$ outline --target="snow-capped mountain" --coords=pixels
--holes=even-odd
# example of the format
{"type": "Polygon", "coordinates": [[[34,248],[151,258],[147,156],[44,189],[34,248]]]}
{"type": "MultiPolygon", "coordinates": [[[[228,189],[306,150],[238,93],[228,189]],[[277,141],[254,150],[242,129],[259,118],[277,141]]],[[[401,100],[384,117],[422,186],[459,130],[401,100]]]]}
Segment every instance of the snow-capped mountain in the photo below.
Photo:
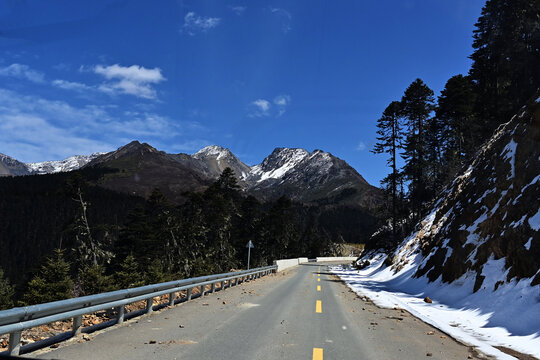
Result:
{"type": "Polygon", "coordinates": [[[256,165],[251,168],[249,174],[244,178],[253,183],[259,183],[268,180],[280,180],[298,165],[303,160],[307,158],[310,154],[309,152],[303,149],[293,148],[276,148],[272,153],[272,154],[265,158],[261,164],[256,165]]]}
{"type": "Polygon", "coordinates": [[[86,166],[107,168],[120,172],[116,175],[110,174],[100,185],[118,191],[122,191],[147,197],[155,187],[160,187],[172,200],[181,201],[185,192],[201,190],[217,179],[226,167],[231,168],[237,176],[239,184],[244,191],[263,200],[274,200],[284,195],[301,202],[323,204],[336,203],[358,205],[368,208],[374,208],[382,203],[382,195],[380,190],[368,184],[363,177],[345,162],[329,153],[319,150],[311,152],[297,148],[277,148],[259,164],[250,167],[242,162],[228,149],[216,145],[208,146],[191,155],[185,154],[170,154],[160,151],[145,143],[134,141],[106,154],[98,153],[87,156],[74,156],[64,160],[25,164],[6,156],[0,159],[0,174],[13,176],[54,173],[75,170],[86,166]]]}
{"type": "Polygon", "coordinates": [[[368,208],[373,208],[381,204],[382,199],[380,190],[368,184],[361,175],[344,161],[327,152],[316,150],[311,153],[303,149],[293,148],[276,148],[262,163],[252,167],[249,175],[245,178],[248,185],[247,191],[258,197],[272,199],[285,195],[297,201],[323,203],[328,201],[341,203],[360,204],[368,208]]]}
{"type": "Polygon", "coordinates": [[[28,163],[26,164],[32,174],[45,174],[62,172],[66,172],[76,170],[82,167],[91,161],[99,156],[105,153],[97,152],[90,155],[77,155],[69,157],[63,160],[55,161],[48,161],[36,163],[28,163]]]}
{"type": "Polygon", "coordinates": [[[95,153],[90,155],[76,155],[63,160],[53,161],[48,161],[36,163],[24,163],[6,155],[0,153],[0,176],[15,176],[40,174],[46,174],[71,171],[79,169],[97,157],[104,153],[95,153]]]}

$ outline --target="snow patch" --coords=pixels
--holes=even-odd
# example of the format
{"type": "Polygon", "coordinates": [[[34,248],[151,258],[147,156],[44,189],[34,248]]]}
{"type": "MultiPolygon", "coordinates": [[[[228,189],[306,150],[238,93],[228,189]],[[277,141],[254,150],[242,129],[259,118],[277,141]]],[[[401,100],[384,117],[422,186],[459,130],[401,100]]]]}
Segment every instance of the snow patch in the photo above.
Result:
{"type": "Polygon", "coordinates": [[[516,177],[515,176],[515,156],[517,144],[512,138],[511,141],[506,145],[501,154],[505,160],[509,160],[510,161],[511,169],[511,175],[507,177],[507,179],[516,177]]]}
{"type": "Polygon", "coordinates": [[[476,272],[469,271],[451,284],[442,283],[440,278],[434,282],[429,283],[427,277],[416,278],[412,277],[422,258],[420,254],[410,253],[407,264],[398,273],[383,264],[386,257],[380,254],[370,259],[371,265],[361,271],[337,266],[332,269],[354,291],[360,295],[369,297],[376,305],[389,308],[399,307],[405,309],[415,316],[449,334],[453,337],[476,348],[486,354],[499,359],[515,359],[495,348],[495,346],[504,346],[520,352],[527,353],[540,358],[540,315],[540,303],[538,299],[538,286],[530,286],[532,279],[524,279],[507,283],[499,284],[497,291],[493,291],[495,284],[505,278],[504,259],[495,260],[491,257],[482,270],[485,280],[481,289],[473,294],[476,272]],[[424,303],[423,298],[428,296],[433,300],[432,304],[424,303]]]}
{"type": "Polygon", "coordinates": [[[540,228],[540,208],[539,208],[536,214],[529,218],[528,221],[529,225],[533,230],[538,231],[540,228]]]}

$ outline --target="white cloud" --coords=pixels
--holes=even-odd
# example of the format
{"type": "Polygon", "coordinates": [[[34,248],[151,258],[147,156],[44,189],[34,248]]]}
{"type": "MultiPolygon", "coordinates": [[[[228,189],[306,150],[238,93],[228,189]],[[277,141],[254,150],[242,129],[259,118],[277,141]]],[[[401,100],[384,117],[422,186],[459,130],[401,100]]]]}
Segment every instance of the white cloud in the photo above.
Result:
{"type": "Polygon", "coordinates": [[[274,98],[274,104],[278,105],[279,106],[287,106],[290,102],[290,96],[288,95],[280,95],[274,98]]]}
{"type": "Polygon", "coordinates": [[[356,149],[356,150],[361,151],[365,150],[367,146],[366,145],[363,141],[360,141],[356,149]]]}
{"type": "Polygon", "coordinates": [[[28,80],[35,83],[44,83],[44,74],[40,72],[33,70],[28,66],[23,64],[14,63],[6,67],[0,68],[0,76],[14,77],[28,80]]]}
{"type": "Polygon", "coordinates": [[[207,17],[199,16],[194,12],[188,12],[184,18],[184,23],[182,29],[187,33],[192,36],[199,32],[206,32],[210,29],[214,28],[220,24],[221,20],[220,18],[212,17],[207,17]]]}
{"type": "Polygon", "coordinates": [[[291,24],[292,16],[287,10],[280,8],[270,8],[271,13],[275,14],[280,20],[281,22],[281,26],[283,33],[288,33],[291,29],[291,24]]]}
{"type": "Polygon", "coordinates": [[[291,97],[288,95],[279,95],[274,98],[274,103],[276,106],[278,111],[277,116],[278,117],[282,116],[286,111],[287,106],[289,105],[291,101],[291,97]]]}
{"type": "Polygon", "coordinates": [[[285,113],[287,108],[290,104],[291,100],[290,96],[286,94],[276,96],[273,100],[273,104],[269,101],[265,99],[258,99],[250,103],[248,109],[248,117],[280,117],[285,113]]]}
{"type": "Polygon", "coordinates": [[[109,66],[98,65],[93,68],[94,73],[101,75],[110,81],[102,84],[97,88],[101,91],[113,95],[119,93],[127,94],[148,99],[154,99],[158,97],[153,85],[166,80],[162,74],[160,68],[149,69],[136,65],[126,67],[116,64],[109,66]]]}
{"type": "Polygon", "coordinates": [[[157,144],[160,140],[195,134],[199,131],[169,118],[149,112],[122,114],[116,106],[104,105],[89,105],[81,107],[75,107],[63,101],[50,100],[37,96],[23,95],[17,92],[0,88],[0,136],[1,152],[27,162],[61,159],[76,154],[86,154],[98,151],[109,151],[135,138],[157,144]]]}
{"type": "Polygon", "coordinates": [[[244,13],[247,8],[246,6],[234,6],[232,5],[228,7],[237,15],[240,16],[244,13]]]}
{"type": "Polygon", "coordinates": [[[80,92],[89,91],[95,90],[95,88],[82,83],[69,81],[60,79],[55,79],[57,80],[52,81],[51,84],[56,87],[67,90],[71,90],[80,92]]]}
{"type": "Polygon", "coordinates": [[[250,103],[250,111],[248,115],[250,117],[265,117],[270,116],[270,113],[271,105],[269,101],[264,99],[258,99],[250,103]]]}

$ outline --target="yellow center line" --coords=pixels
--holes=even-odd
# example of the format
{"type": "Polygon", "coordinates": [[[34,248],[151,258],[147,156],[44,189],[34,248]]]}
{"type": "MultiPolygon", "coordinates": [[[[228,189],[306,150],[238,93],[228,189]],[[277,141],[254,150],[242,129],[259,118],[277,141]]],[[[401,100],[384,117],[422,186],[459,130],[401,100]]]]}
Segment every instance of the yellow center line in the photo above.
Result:
{"type": "Polygon", "coordinates": [[[323,349],[321,348],[313,348],[313,360],[323,360],[323,349]]]}
{"type": "Polygon", "coordinates": [[[321,300],[317,300],[316,303],[316,313],[322,313],[322,304],[321,300]]]}
{"type": "Polygon", "coordinates": [[[320,282],[320,278],[318,278],[317,281],[320,282]]]}
{"type": "Polygon", "coordinates": [[[317,285],[317,291],[321,292],[319,291],[321,291],[321,286],[319,285],[317,285]]]}

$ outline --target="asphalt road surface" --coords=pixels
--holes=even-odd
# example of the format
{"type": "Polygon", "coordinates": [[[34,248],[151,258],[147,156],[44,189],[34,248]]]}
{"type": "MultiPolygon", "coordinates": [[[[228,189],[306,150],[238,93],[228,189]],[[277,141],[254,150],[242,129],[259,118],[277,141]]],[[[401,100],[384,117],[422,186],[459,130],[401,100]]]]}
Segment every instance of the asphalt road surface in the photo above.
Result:
{"type": "Polygon", "coordinates": [[[58,349],[46,349],[26,355],[48,359],[231,359],[237,360],[274,359],[340,359],[464,359],[477,358],[471,349],[455,341],[448,336],[399,309],[380,309],[366,299],[361,299],[327,271],[328,264],[309,263],[299,266],[292,270],[261,278],[144,316],[127,321],[122,325],[90,334],[88,341],[75,338],[62,344],[58,349]]]}

